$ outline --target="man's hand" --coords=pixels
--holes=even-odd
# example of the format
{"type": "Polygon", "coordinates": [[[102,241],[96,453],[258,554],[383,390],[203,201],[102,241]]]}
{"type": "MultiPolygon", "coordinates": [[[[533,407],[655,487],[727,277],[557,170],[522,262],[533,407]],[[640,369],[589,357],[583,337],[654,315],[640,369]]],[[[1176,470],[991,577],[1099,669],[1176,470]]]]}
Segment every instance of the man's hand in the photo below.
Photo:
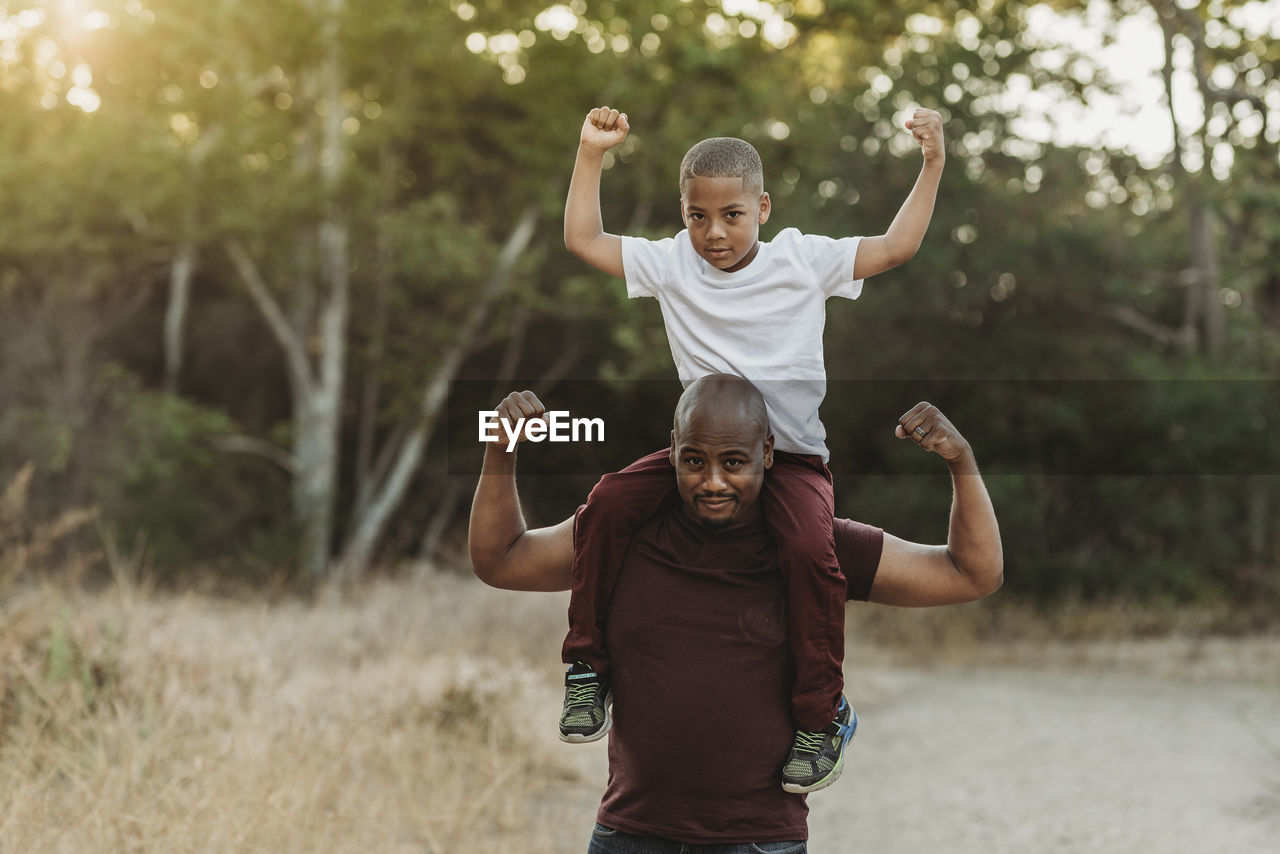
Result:
{"type": "Polygon", "coordinates": [[[927,451],[937,453],[950,465],[972,460],[972,451],[967,441],[941,411],[935,406],[927,402],[921,402],[901,416],[894,434],[900,439],[910,438],[927,451]]]}
{"type": "Polygon", "coordinates": [[[945,150],[942,117],[938,112],[923,108],[916,108],[912,117],[905,122],[905,127],[910,130],[920,146],[925,163],[937,162],[941,163],[945,158],[945,150]]]}
{"type": "Polygon", "coordinates": [[[546,421],[545,414],[546,408],[534,393],[527,391],[512,392],[506,396],[496,409],[499,423],[503,424],[503,431],[509,438],[518,423],[520,426],[517,441],[522,442],[528,439],[528,424],[533,421],[546,421]]]}
{"type": "Polygon", "coordinates": [[[580,145],[594,149],[601,153],[623,142],[628,134],[629,126],[627,115],[607,106],[603,106],[591,110],[584,121],[581,132],[580,145]]]}

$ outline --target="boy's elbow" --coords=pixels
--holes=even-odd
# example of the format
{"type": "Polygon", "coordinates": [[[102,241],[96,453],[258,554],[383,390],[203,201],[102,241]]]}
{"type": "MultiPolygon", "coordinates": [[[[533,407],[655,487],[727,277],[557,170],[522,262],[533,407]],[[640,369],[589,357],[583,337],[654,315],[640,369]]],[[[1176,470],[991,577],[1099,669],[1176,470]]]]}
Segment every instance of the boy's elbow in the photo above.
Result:
{"type": "Polygon", "coordinates": [[[585,260],[586,254],[586,247],[589,245],[589,241],[585,241],[581,236],[566,231],[564,238],[565,248],[573,255],[581,260],[585,260]]]}
{"type": "Polygon", "coordinates": [[[890,257],[890,264],[894,267],[900,266],[912,260],[918,252],[920,245],[918,244],[896,247],[892,251],[890,257]]]}

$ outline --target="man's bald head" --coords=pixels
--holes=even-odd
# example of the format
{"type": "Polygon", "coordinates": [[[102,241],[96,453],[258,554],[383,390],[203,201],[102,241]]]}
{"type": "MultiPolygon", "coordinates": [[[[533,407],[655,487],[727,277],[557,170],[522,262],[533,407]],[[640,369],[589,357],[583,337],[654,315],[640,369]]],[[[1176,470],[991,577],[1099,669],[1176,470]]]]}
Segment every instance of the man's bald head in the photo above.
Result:
{"type": "Polygon", "coordinates": [[[697,379],[685,389],[676,406],[673,428],[675,436],[685,435],[693,421],[706,419],[736,433],[741,442],[752,444],[763,442],[770,432],[764,398],[756,387],[744,378],[730,374],[713,374],[697,379]]]}
{"type": "Polygon", "coordinates": [[[717,374],[704,377],[689,385],[677,405],[672,433],[671,463],[676,470],[678,489],[687,515],[709,530],[719,531],[751,523],[761,517],[757,501],[766,471],[772,464],[773,444],[763,397],[751,383],[735,375],[717,374]]]}

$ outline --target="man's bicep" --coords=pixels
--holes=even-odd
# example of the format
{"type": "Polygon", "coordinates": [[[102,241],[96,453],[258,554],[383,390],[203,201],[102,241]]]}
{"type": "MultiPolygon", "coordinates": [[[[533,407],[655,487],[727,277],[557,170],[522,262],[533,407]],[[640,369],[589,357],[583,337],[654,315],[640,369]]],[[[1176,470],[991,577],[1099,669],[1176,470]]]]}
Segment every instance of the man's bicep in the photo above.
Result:
{"type": "Polygon", "coordinates": [[[946,546],[921,544],[905,541],[886,532],[880,560],[868,601],[879,604],[906,607],[924,607],[957,604],[976,600],[984,595],[972,582],[957,570],[948,553],[946,546]]]}
{"type": "Polygon", "coordinates": [[[491,571],[479,577],[486,583],[502,589],[549,592],[569,589],[573,552],[573,530],[574,518],[570,517],[557,525],[527,531],[520,536],[491,571]]]}

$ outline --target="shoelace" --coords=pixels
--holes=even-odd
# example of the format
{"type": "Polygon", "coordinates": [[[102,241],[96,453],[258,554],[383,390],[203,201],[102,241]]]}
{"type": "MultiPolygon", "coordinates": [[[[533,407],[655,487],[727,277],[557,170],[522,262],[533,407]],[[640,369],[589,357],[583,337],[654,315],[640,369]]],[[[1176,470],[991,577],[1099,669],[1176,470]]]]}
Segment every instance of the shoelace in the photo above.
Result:
{"type": "Polygon", "coordinates": [[[800,752],[816,754],[820,752],[824,737],[824,733],[820,732],[798,732],[795,741],[795,749],[800,752]]]}
{"type": "Polygon", "coordinates": [[[594,705],[595,697],[597,692],[598,686],[591,684],[577,684],[569,686],[568,695],[570,706],[579,706],[583,705],[590,706],[594,705]]]}

